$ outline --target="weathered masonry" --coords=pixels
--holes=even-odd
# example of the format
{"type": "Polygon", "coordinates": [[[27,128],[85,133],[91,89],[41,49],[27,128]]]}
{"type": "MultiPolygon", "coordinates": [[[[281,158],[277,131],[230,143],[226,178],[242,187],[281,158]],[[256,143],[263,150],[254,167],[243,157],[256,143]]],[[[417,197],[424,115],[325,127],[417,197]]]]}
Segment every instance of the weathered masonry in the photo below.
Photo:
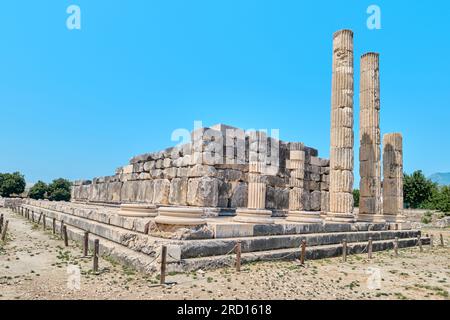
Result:
{"type": "Polygon", "coordinates": [[[102,204],[143,204],[161,206],[182,206],[208,208],[209,215],[232,214],[237,208],[247,207],[249,182],[254,179],[254,174],[249,171],[250,157],[254,152],[264,156],[260,167],[263,171],[257,177],[266,189],[260,206],[274,211],[275,215],[284,216],[288,214],[290,194],[294,188],[298,195],[298,209],[317,212],[327,209],[329,177],[329,161],[318,157],[318,151],[301,143],[280,141],[267,136],[264,132],[253,131],[246,133],[242,130],[224,125],[217,125],[210,128],[203,128],[192,132],[192,143],[166,149],[162,151],[138,156],[131,159],[129,164],[118,169],[115,175],[106,177],[96,178],[91,181],[78,181],[74,184],[72,197],[74,201],[102,204]],[[293,145],[296,149],[296,154],[291,156],[293,145]],[[298,168],[292,170],[293,163],[298,163],[298,168]]]}

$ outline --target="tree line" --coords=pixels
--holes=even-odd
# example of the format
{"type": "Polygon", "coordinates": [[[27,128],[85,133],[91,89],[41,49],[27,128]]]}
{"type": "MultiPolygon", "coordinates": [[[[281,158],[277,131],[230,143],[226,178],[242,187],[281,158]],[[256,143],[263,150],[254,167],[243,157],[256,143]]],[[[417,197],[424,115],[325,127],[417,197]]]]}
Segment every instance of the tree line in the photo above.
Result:
{"type": "MultiPolygon", "coordinates": [[[[47,199],[51,201],[70,201],[71,197],[71,182],[62,178],[53,180],[50,184],[45,184],[42,180],[33,185],[25,196],[36,200],[43,199],[47,199]]],[[[26,185],[25,176],[19,172],[13,173],[0,173],[0,196],[5,197],[17,197],[24,196],[26,185]]]]}

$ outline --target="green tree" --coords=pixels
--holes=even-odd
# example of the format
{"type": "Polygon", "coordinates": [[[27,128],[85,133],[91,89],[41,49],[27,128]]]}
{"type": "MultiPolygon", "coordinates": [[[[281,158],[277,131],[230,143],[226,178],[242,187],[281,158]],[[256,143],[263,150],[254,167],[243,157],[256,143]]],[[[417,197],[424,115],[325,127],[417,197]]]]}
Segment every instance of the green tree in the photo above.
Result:
{"type": "Polygon", "coordinates": [[[39,181],[35,184],[34,184],[32,188],[30,189],[28,194],[29,198],[36,199],[34,200],[44,199],[48,190],[48,185],[45,183],[41,181],[39,181]]]}
{"type": "Polygon", "coordinates": [[[48,196],[49,200],[54,201],[70,201],[71,195],[71,182],[65,179],[61,178],[59,179],[53,180],[53,181],[48,187],[48,196]]]}
{"type": "Polygon", "coordinates": [[[431,197],[429,208],[431,209],[440,211],[446,213],[450,213],[450,186],[441,186],[443,187],[436,188],[433,193],[432,198],[431,197]]]}
{"type": "Polygon", "coordinates": [[[358,189],[357,189],[353,190],[354,205],[355,207],[359,207],[360,197],[360,190],[358,189]]]}
{"type": "Polygon", "coordinates": [[[18,172],[17,172],[10,174],[11,173],[0,174],[0,195],[3,197],[9,197],[12,195],[19,195],[25,191],[26,182],[25,181],[24,175],[23,175],[18,172]]]}
{"type": "Polygon", "coordinates": [[[404,173],[404,201],[407,208],[424,208],[428,206],[432,198],[434,191],[436,193],[437,185],[423,175],[422,171],[419,170],[410,175],[404,173]]]}

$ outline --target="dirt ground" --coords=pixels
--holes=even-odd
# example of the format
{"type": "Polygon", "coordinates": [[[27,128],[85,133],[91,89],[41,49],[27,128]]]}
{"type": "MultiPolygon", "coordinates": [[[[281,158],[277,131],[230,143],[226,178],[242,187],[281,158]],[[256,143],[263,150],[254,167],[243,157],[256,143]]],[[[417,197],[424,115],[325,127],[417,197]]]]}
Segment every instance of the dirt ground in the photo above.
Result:
{"type": "Polygon", "coordinates": [[[172,285],[158,286],[159,277],[140,274],[104,259],[100,260],[101,273],[97,275],[92,273],[92,260],[82,258],[81,248],[72,242],[66,249],[63,242],[48,231],[44,232],[41,226],[34,225],[22,217],[13,214],[7,209],[0,210],[9,221],[9,231],[6,243],[0,243],[0,300],[11,299],[206,299],[252,299],[261,300],[284,299],[360,299],[449,299],[450,289],[450,230],[427,229],[422,232],[435,235],[436,247],[424,246],[424,252],[420,252],[418,247],[401,250],[399,257],[395,257],[393,252],[374,253],[374,259],[369,261],[366,255],[350,256],[346,264],[339,258],[311,261],[307,261],[305,268],[294,262],[262,262],[243,266],[241,273],[237,273],[233,268],[182,274],[168,274],[167,279],[172,285]],[[440,232],[445,235],[446,248],[438,246],[440,232]],[[77,276],[78,269],[81,275],[77,276]]]}

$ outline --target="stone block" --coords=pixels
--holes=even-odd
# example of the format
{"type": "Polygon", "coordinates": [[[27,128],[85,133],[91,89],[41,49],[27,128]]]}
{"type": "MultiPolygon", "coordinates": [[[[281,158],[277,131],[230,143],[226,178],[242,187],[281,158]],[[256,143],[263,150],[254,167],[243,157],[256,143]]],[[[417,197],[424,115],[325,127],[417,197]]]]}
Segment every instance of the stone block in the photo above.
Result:
{"type": "Polygon", "coordinates": [[[163,170],[164,178],[169,180],[175,178],[177,175],[177,168],[175,167],[171,167],[163,170]]]}
{"type": "Polygon", "coordinates": [[[163,161],[163,168],[170,168],[172,165],[172,160],[169,158],[165,158],[163,161]]]}
{"type": "Polygon", "coordinates": [[[147,180],[143,181],[139,181],[138,184],[138,190],[136,198],[137,203],[138,202],[151,203],[153,202],[154,190],[154,182],[151,180],[147,180]]]}
{"type": "Polygon", "coordinates": [[[133,173],[133,170],[134,166],[132,165],[126,165],[128,166],[124,166],[122,169],[123,174],[129,174],[133,173]]]}
{"type": "Polygon", "coordinates": [[[182,206],[187,205],[188,178],[176,178],[171,180],[170,187],[169,200],[169,204],[174,205],[180,205],[182,206]]]}
{"type": "Polygon", "coordinates": [[[329,192],[326,192],[322,191],[321,194],[321,211],[324,212],[328,212],[330,211],[329,202],[330,201],[329,192]]]}
{"type": "Polygon", "coordinates": [[[289,189],[287,188],[276,188],[269,186],[267,186],[266,191],[266,203],[265,207],[268,209],[288,209],[289,207],[289,189]]]}
{"type": "Polygon", "coordinates": [[[122,183],[120,182],[113,182],[108,184],[107,195],[107,200],[108,202],[112,202],[119,203],[121,200],[121,193],[122,183]]]}
{"type": "Polygon", "coordinates": [[[232,191],[231,202],[230,204],[231,208],[237,208],[246,207],[248,202],[248,187],[247,183],[243,182],[238,182],[236,183],[232,183],[232,191]]]}
{"type": "Polygon", "coordinates": [[[201,178],[195,178],[189,179],[188,186],[188,190],[187,201],[189,205],[194,206],[218,207],[219,185],[219,180],[215,178],[207,177],[203,177],[201,178]]]}
{"type": "Polygon", "coordinates": [[[213,166],[203,165],[199,164],[201,165],[196,165],[188,170],[188,177],[214,177],[217,175],[217,171],[213,166]]]}
{"type": "Polygon", "coordinates": [[[154,190],[153,203],[159,205],[167,205],[169,202],[170,184],[169,180],[165,179],[156,179],[158,180],[154,180],[154,190]]]}
{"type": "Polygon", "coordinates": [[[121,201],[126,203],[127,202],[134,202],[138,199],[137,198],[139,190],[139,185],[137,181],[127,181],[123,183],[121,190],[121,201]]]}
{"type": "Polygon", "coordinates": [[[230,198],[231,198],[232,185],[230,182],[226,182],[219,180],[219,191],[218,206],[221,207],[229,207],[230,198]]]}

